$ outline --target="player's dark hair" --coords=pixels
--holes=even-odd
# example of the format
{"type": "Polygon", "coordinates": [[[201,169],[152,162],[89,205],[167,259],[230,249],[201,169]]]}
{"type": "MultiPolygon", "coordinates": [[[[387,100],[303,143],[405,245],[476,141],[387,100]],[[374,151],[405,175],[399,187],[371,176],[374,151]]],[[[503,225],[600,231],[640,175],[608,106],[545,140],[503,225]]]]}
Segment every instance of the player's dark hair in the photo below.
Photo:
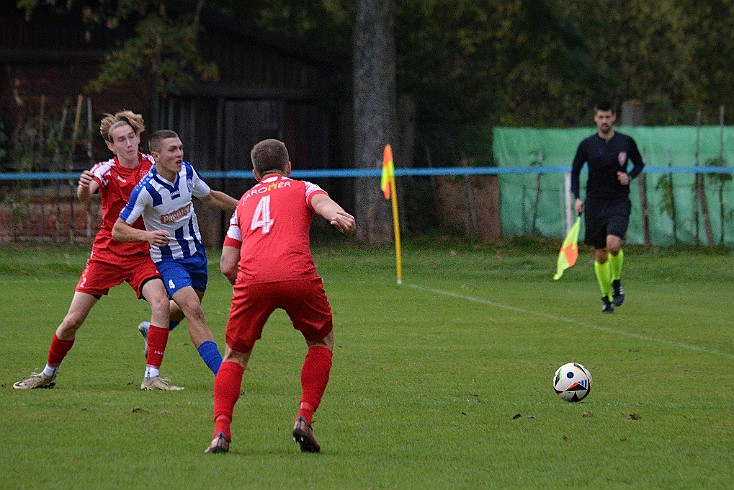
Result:
{"type": "Polygon", "coordinates": [[[611,102],[607,100],[602,100],[604,101],[600,101],[595,105],[594,110],[595,113],[599,111],[611,111],[613,115],[617,113],[616,112],[614,106],[611,102]]]}
{"type": "Polygon", "coordinates": [[[265,175],[268,171],[285,171],[290,160],[287,148],[283,142],[275,139],[266,139],[256,144],[251,151],[251,157],[254,170],[261,176],[265,175]]]}
{"type": "Polygon", "coordinates": [[[171,130],[158,130],[151,134],[148,143],[150,153],[151,152],[160,152],[161,148],[161,142],[166,139],[173,138],[179,138],[178,134],[171,130]]]}

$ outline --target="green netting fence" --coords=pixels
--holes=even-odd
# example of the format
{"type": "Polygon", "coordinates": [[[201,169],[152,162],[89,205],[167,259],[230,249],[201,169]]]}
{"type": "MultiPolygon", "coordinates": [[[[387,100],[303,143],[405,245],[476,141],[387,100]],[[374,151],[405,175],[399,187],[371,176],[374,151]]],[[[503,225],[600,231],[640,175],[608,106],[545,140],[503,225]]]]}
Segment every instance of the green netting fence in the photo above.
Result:
{"type": "MultiPolygon", "coordinates": [[[[734,159],[734,126],[630,127],[621,126],[616,129],[635,138],[646,165],[645,172],[631,183],[630,193],[633,209],[627,236],[627,243],[667,246],[675,244],[701,244],[730,246],[734,244],[734,196],[732,178],[732,163],[734,159]]],[[[499,173],[502,236],[535,235],[560,238],[564,236],[571,216],[567,177],[579,141],[595,132],[595,128],[553,129],[510,128],[496,127],[492,135],[494,161],[501,168],[517,168],[518,173],[499,173]]],[[[582,198],[584,193],[587,173],[585,165],[581,175],[582,198]]]]}

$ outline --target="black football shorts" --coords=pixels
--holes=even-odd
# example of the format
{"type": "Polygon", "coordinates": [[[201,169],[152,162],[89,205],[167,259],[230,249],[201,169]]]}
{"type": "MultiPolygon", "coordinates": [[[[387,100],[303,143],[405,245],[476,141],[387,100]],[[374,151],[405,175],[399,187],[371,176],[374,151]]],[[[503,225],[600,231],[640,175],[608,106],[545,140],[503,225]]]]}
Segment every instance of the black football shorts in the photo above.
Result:
{"type": "Polygon", "coordinates": [[[584,243],[595,248],[606,248],[606,237],[609,235],[617,236],[624,240],[629,223],[629,217],[631,213],[631,202],[628,197],[609,200],[589,199],[585,200],[585,234],[584,243]]]}

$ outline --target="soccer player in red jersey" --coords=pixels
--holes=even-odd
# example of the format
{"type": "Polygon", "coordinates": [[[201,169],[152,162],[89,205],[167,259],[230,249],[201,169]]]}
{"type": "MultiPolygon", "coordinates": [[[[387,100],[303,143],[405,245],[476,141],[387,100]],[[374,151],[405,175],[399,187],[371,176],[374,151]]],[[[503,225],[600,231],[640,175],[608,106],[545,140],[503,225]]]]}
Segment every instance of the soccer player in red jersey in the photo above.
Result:
{"type": "Polygon", "coordinates": [[[259,182],[240,198],[224,242],[220,266],[223,273],[235,287],[226,330],[226,349],[224,359],[214,383],[214,438],[205,453],[228,452],[231,439],[231,423],[234,407],[240,395],[242,378],[255,342],[260,338],[265,323],[275,309],[280,308],[286,311],[294,326],[304,337],[308,348],[301,373],[302,392],[300,406],[292,433],[302,452],[320,452],[320,447],[311,428],[313,415],[319,405],[327,385],[332,364],[333,336],[332,312],[310,250],[309,232],[314,214],[324,218],[345,235],[353,234],[356,226],[354,217],[346,212],[319,187],[312,183],[290,179],[291,164],[286,146],[278,140],[268,139],[256,144],[252,150],[253,174],[259,182]]]}
{"type": "MultiPolygon", "coordinates": [[[[109,114],[101,120],[100,131],[109,149],[115,156],[110,160],[98,163],[90,170],[85,170],[80,177],[76,194],[81,202],[87,202],[94,193],[99,192],[102,211],[102,223],[92,245],[92,252],[78,283],[68,312],[52,338],[46,365],[42,373],[32,373],[30,378],[17,382],[12,386],[17,389],[54,388],[59,366],[73,345],[76,333],[97,301],[113,287],[127,281],[139,298],[147,300],[151,307],[151,326],[148,336],[149,349],[146,360],[146,368],[141,390],[179,391],[184,388],[171,385],[159,376],[169,331],[169,299],[160,275],[149,254],[149,244],[145,242],[135,243],[124,243],[112,239],[111,230],[121,211],[139,180],[148,173],[153,163],[152,156],[139,153],[140,135],[145,129],[142,116],[130,111],[123,111],[115,114],[109,114]]],[[[140,219],[136,226],[143,229],[143,223],[140,219]]]]}

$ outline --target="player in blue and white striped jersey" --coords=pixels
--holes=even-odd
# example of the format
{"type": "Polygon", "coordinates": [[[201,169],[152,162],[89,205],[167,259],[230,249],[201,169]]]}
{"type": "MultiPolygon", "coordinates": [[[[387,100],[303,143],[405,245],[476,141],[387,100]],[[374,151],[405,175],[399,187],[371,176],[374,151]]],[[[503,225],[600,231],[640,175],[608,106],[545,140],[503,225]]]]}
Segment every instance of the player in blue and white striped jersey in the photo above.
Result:
{"type": "Polygon", "coordinates": [[[160,175],[156,166],[152,167],[148,174],[141,180],[130,196],[129,202],[120,214],[120,219],[131,225],[138,217],[142,216],[147,230],[163,230],[168,232],[169,241],[163,245],[151,244],[150,253],[152,259],[155,263],[172,259],[188,259],[205,251],[201,241],[197,217],[193,206],[192,197],[204,199],[211,193],[211,189],[201,178],[189,162],[182,160],[181,171],[176,174],[172,183],[160,175]]]}
{"type": "MultiPolygon", "coordinates": [[[[175,131],[161,130],[152,134],[149,141],[149,150],[157,163],[131,193],[130,199],[113,228],[113,237],[120,241],[146,241],[150,243],[151,256],[163,278],[169,294],[189,321],[189,332],[192,340],[202,358],[215,375],[218,371],[222,358],[213,336],[206,323],[201,303],[208,281],[207,259],[200,233],[192,199],[196,197],[205,205],[227,211],[234,211],[238,201],[223,192],[212,190],[199,176],[191,164],[183,160],[183,144],[175,131]],[[135,229],[130,225],[142,215],[146,230],[135,229]]],[[[172,310],[171,321],[180,320],[172,310]]]]}

